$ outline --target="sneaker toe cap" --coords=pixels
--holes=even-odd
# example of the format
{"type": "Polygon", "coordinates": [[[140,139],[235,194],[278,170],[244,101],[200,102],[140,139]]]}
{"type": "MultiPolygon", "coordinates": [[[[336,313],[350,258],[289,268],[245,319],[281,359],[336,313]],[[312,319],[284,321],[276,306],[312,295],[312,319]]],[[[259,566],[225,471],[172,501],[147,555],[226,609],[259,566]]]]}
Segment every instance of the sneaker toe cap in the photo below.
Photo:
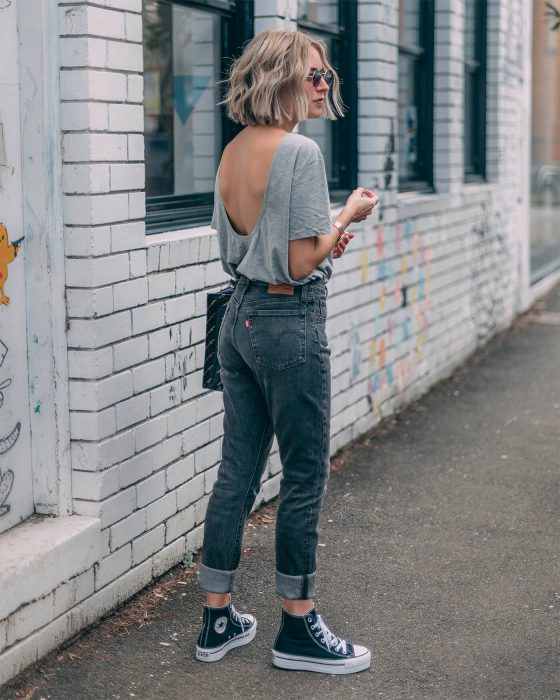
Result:
{"type": "Polygon", "coordinates": [[[370,654],[370,652],[366,647],[358,645],[353,645],[353,648],[355,657],[360,657],[365,656],[370,654]]]}

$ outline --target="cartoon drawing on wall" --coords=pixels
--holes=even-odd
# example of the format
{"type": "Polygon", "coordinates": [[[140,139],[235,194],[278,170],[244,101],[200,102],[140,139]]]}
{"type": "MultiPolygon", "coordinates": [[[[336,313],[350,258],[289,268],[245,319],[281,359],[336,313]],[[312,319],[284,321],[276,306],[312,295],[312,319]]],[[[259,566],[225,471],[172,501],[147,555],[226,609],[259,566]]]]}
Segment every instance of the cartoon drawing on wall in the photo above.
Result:
{"type": "Polygon", "coordinates": [[[0,471],[0,517],[7,514],[10,510],[10,505],[6,504],[5,503],[12,489],[14,478],[14,474],[12,470],[8,470],[2,474],[0,471]]]}
{"type": "Polygon", "coordinates": [[[21,429],[21,424],[18,420],[13,430],[9,434],[9,435],[2,439],[0,439],[0,455],[7,453],[16,443],[19,437],[21,429]]]}
{"type": "Polygon", "coordinates": [[[0,0],[0,10],[6,9],[7,8],[12,4],[12,0],[0,0]]]}
{"type": "Polygon", "coordinates": [[[11,384],[11,379],[7,379],[1,382],[0,383],[0,408],[1,408],[4,402],[4,396],[3,391],[8,388],[11,384]]]}
{"type": "Polygon", "coordinates": [[[0,340],[0,367],[1,367],[8,351],[8,347],[0,340]]]}
{"type": "Polygon", "coordinates": [[[0,305],[9,305],[10,299],[5,293],[5,286],[8,276],[8,266],[15,258],[19,251],[23,237],[15,241],[10,244],[6,227],[0,223],[0,305]]]}

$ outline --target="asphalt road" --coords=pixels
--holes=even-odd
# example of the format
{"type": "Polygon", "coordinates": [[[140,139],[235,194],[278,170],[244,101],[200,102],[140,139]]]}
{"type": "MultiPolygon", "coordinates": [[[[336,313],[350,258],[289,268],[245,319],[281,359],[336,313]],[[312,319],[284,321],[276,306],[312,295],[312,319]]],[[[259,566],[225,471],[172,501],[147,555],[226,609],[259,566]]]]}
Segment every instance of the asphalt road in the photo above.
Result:
{"type": "Polygon", "coordinates": [[[248,527],[236,606],[258,617],[258,634],[252,645],[232,651],[221,663],[205,664],[195,661],[193,651],[201,617],[201,596],[194,571],[179,568],[73,644],[29,669],[0,691],[1,699],[107,700],[112,699],[288,699],[404,698],[541,700],[560,697],[559,642],[560,580],[560,293],[557,289],[540,309],[518,321],[513,329],[499,336],[454,375],[382,428],[371,432],[344,452],[331,476],[321,527],[317,607],[333,631],[351,641],[370,646],[375,654],[371,670],[345,677],[273,669],[269,656],[279,620],[279,603],[274,594],[274,506],[265,508],[248,527]]]}

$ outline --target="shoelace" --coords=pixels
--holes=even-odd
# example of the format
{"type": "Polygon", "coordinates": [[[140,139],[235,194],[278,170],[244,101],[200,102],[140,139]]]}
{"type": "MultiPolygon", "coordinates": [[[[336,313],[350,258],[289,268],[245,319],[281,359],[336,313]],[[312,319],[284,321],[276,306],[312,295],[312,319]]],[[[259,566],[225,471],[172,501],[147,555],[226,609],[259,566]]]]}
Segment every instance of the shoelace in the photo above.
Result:
{"type": "Polygon", "coordinates": [[[249,625],[249,620],[240,615],[237,611],[232,604],[231,608],[231,612],[232,618],[241,626],[242,634],[245,630],[245,625],[249,625]]]}
{"type": "Polygon", "coordinates": [[[347,645],[346,641],[338,637],[331,632],[322,619],[320,615],[317,615],[317,622],[311,626],[311,630],[319,629],[323,636],[323,640],[326,644],[330,651],[332,647],[335,651],[345,654],[347,650],[347,645]]]}

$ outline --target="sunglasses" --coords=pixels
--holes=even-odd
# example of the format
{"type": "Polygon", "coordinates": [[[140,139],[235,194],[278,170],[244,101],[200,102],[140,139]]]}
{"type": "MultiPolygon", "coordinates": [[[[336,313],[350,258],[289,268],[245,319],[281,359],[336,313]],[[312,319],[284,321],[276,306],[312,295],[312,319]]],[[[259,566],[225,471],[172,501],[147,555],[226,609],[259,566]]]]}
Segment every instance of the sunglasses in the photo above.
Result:
{"type": "Polygon", "coordinates": [[[324,79],[328,87],[332,84],[333,80],[333,73],[330,71],[322,71],[317,69],[309,74],[307,77],[307,79],[312,81],[313,86],[316,87],[320,84],[321,80],[324,79]]]}

